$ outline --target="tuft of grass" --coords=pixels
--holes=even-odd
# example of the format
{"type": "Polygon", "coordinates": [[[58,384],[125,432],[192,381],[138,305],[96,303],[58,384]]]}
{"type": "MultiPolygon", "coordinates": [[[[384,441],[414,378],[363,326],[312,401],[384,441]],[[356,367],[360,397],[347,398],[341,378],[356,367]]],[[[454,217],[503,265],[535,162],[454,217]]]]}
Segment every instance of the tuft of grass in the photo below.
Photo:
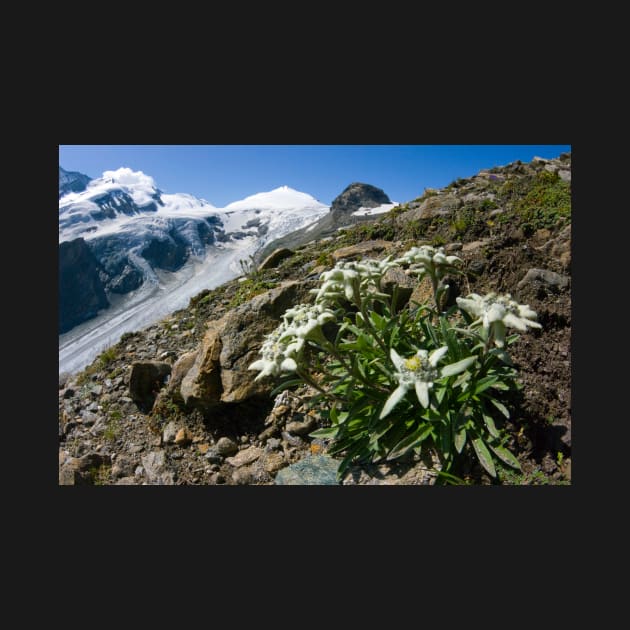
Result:
{"type": "Polygon", "coordinates": [[[249,278],[240,284],[229,304],[227,308],[234,308],[250,300],[257,295],[261,294],[277,286],[277,282],[249,278]]]}

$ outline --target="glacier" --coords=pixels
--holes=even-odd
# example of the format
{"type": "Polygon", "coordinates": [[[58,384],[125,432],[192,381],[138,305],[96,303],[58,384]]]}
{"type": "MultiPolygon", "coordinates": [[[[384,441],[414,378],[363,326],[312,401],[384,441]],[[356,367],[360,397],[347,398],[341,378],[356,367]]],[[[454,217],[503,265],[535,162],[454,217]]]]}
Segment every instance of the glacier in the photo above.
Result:
{"type": "Polygon", "coordinates": [[[144,280],[138,288],[124,295],[108,292],[110,306],[94,317],[59,335],[59,373],[74,373],[84,368],[104,350],[118,342],[122,334],[144,328],[188,305],[189,299],[203,290],[214,288],[242,274],[241,260],[247,260],[272,241],[293,231],[308,228],[331,209],[310,195],[285,186],[253,195],[219,208],[202,199],[183,193],[166,193],[158,189],[153,179],[142,172],[126,168],[104,172],[102,177],[89,181],[84,190],[61,195],[61,170],[60,166],[59,242],[83,238],[95,252],[114,251],[141,272],[144,280]],[[170,270],[151,264],[144,255],[150,242],[163,242],[175,239],[186,247],[186,258],[181,266],[170,270]]]}

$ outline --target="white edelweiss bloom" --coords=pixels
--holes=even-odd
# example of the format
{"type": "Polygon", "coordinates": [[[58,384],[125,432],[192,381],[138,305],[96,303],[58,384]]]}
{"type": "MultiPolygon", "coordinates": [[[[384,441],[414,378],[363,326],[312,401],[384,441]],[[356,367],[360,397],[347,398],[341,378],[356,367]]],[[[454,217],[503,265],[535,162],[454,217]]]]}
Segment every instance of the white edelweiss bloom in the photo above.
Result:
{"type": "Polygon", "coordinates": [[[286,344],[285,339],[290,338],[295,332],[283,322],[265,338],[259,352],[263,357],[247,366],[249,370],[256,370],[261,371],[254,380],[258,380],[266,376],[275,376],[284,371],[288,372],[297,370],[297,364],[289,355],[289,350],[291,346],[286,344]]]}
{"type": "Polygon", "coordinates": [[[385,403],[380,415],[381,419],[387,416],[405,395],[407,391],[413,387],[419,402],[426,409],[429,405],[429,391],[433,386],[433,382],[440,377],[440,373],[437,369],[437,364],[447,351],[447,347],[443,346],[429,354],[425,349],[420,349],[411,357],[403,360],[393,347],[390,351],[390,357],[397,371],[395,377],[399,383],[398,387],[394,390],[385,403]]]}
{"type": "Polygon", "coordinates": [[[466,298],[456,298],[459,307],[478,318],[472,325],[480,323],[486,333],[492,332],[496,347],[503,348],[507,326],[526,332],[527,327],[543,328],[538,322],[534,321],[537,315],[528,305],[520,305],[512,299],[510,294],[500,295],[492,292],[483,297],[473,293],[466,298]]]}

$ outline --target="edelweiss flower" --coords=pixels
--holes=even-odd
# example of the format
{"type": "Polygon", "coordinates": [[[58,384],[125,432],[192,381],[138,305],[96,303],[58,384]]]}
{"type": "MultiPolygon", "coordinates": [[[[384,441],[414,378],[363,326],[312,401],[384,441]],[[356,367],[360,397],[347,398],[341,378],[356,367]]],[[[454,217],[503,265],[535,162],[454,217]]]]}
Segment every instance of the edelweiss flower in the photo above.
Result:
{"type": "Polygon", "coordinates": [[[285,354],[291,356],[301,351],[306,339],[310,337],[316,339],[322,337],[321,326],[327,322],[335,319],[335,315],[331,310],[326,308],[321,304],[309,305],[301,304],[287,310],[284,315],[285,330],[280,337],[281,341],[293,338],[293,340],[287,347],[285,354]]]}
{"type": "Polygon", "coordinates": [[[448,350],[446,345],[429,354],[426,350],[420,349],[412,357],[405,359],[401,358],[393,347],[390,351],[390,357],[397,371],[395,377],[400,384],[387,399],[380,415],[380,419],[385,418],[404,397],[409,389],[414,388],[419,402],[426,409],[429,405],[429,391],[433,386],[434,381],[441,377],[454,375],[463,371],[474,362],[475,357],[469,357],[453,364],[449,364],[440,370],[437,369],[437,363],[448,350]]]}
{"type": "Polygon", "coordinates": [[[428,245],[417,247],[413,247],[394,262],[399,264],[418,265],[417,273],[429,272],[432,276],[440,268],[452,266],[457,262],[461,262],[460,258],[456,256],[446,256],[443,247],[435,248],[428,245]]]}
{"type": "Polygon", "coordinates": [[[251,363],[248,369],[253,370],[259,370],[260,374],[254,379],[257,380],[269,375],[277,375],[284,371],[289,372],[294,371],[298,368],[295,360],[289,356],[290,352],[288,346],[282,342],[282,338],[286,335],[286,326],[284,323],[279,326],[267,336],[260,350],[263,358],[251,363]]]}
{"type": "Polygon", "coordinates": [[[319,290],[312,290],[317,294],[316,302],[322,303],[344,297],[349,301],[357,301],[360,297],[364,297],[368,294],[380,294],[380,280],[385,272],[391,267],[395,267],[398,263],[391,261],[389,256],[382,261],[367,259],[360,262],[355,261],[339,263],[331,270],[321,274],[320,279],[324,282],[319,290]]]}
{"type": "Polygon", "coordinates": [[[475,293],[471,294],[466,298],[456,297],[458,307],[479,318],[471,324],[474,325],[481,324],[486,334],[492,333],[496,347],[504,347],[506,325],[521,331],[526,331],[528,327],[543,328],[536,320],[537,314],[527,305],[520,305],[512,299],[510,294],[500,295],[492,292],[483,297],[475,293]]]}

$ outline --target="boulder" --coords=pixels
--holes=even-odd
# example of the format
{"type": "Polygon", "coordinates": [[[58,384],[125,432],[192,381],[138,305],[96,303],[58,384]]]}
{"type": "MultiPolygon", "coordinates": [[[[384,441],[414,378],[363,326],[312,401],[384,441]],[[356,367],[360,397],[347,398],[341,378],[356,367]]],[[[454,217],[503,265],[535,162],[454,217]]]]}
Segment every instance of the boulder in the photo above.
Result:
{"type": "Polygon", "coordinates": [[[279,263],[288,258],[292,256],[294,252],[290,249],[286,248],[277,248],[262,261],[258,268],[259,271],[270,269],[277,267],[279,263]]]}
{"type": "Polygon", "coordinates": [[[259,351],[265,336],[276,327],[285,311],[294,304],[307,300],[312,283],[290,281],[256,297],[226,314],[221,319],[208,323],[208,330],[196,352],[193,364],[181,381],[180,394],[186,405],[208,411],[223,403],[237,403],[256,396],[267,395],[274,385],[268,378],[255,381],[256,374],[247,368],[259,358],[259,351]]]}

